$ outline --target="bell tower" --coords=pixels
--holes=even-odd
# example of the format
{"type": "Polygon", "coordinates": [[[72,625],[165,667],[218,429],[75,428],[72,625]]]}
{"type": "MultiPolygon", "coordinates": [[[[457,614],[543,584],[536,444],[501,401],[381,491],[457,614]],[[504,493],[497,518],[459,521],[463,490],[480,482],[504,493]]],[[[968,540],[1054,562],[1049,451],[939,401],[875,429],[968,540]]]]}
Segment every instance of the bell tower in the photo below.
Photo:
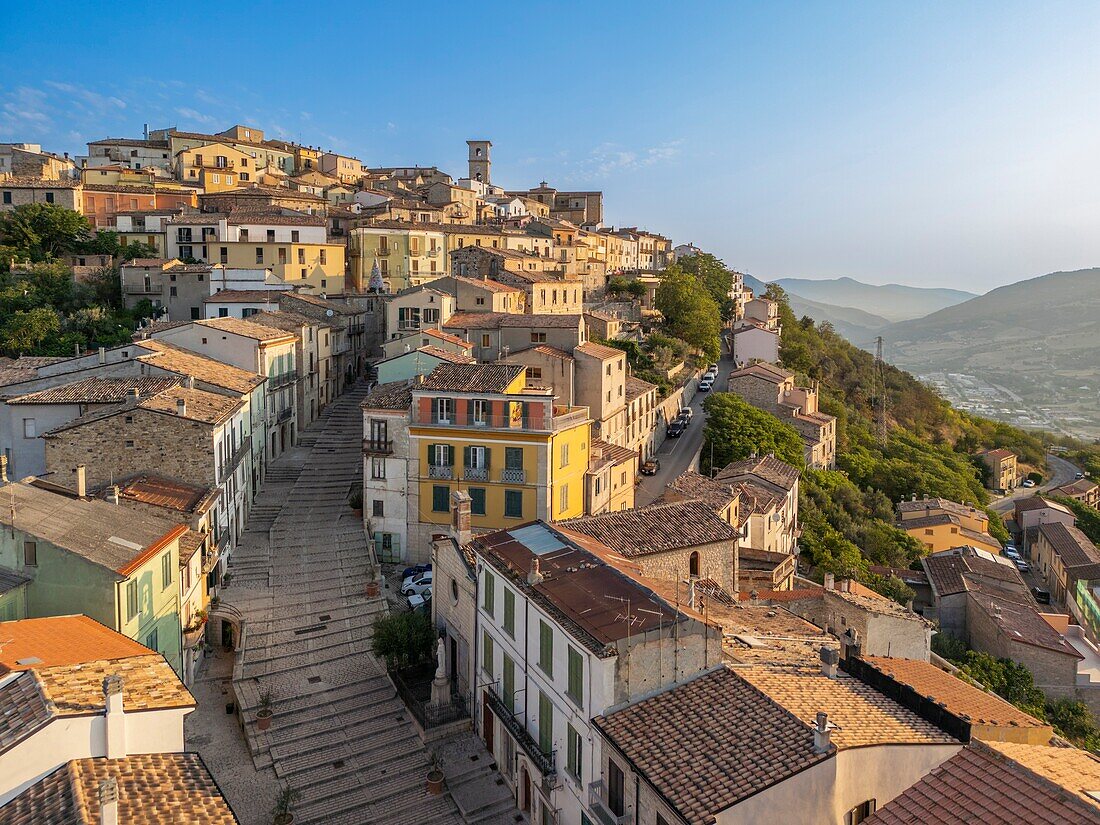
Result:
{"type": "Polygon", "coordinates": [[[491,141],[485,140],[468,140],[469,154],[469,179],[483,183],[488,186],[491,182],[490,175],[490,168],[491,164],[490,157],[491,141]]]}

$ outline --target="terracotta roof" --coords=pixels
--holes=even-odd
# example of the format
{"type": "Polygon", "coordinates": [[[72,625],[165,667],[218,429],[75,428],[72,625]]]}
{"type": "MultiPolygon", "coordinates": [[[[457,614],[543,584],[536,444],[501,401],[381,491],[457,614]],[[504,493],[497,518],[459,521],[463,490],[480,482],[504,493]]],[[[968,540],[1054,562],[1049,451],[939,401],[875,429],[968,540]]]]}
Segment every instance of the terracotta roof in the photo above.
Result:
{"type": "Polygon", "coordinates": [[[281,292],[281,298],[292,305],[296,302],[304,303],[322,310],[332,310],[333,314],[339,315],[350,316],[365,314],[368,310],[340,301],[300,292],[281,292]]]}
{"type": "Polygon", "coordinates": [[[420,347],[416,351],[421,352],[434,357],[451,363],[460,364],[466,364],[477,363],[476,359],[470,356],[456,353],[433,346],[429,345],[420,347]]]}
{"type": "Polygon", "coordinates": [[[980,508],[956,502],[942,498],[925,498],[913,500],[902,500],[896,507],[898,513],[912,513],[924,511],[941,510],[962,517],[975,517],[988,520],[988,514],[980,508]]]}
{"type": "Polygon", "coordinates": [[[588,341],[578,345],[574,351],[579,352],[603,360],[607,360],[621,358],[625,358],[625,353],[623,350],[588,341]]]}
{"type": "Polygon", "coordinates": [[[740,512],[742,524],[752,514],[765,514],[780,507],[784,501],[784,495],[752,481],[742,481],[732,483],[733,489],[737,492],[740,498],[740,512]]]}
{"type": "MultiPolygon", "coordinates": [[[[896,526],[905,531],[919,530],[931,527],[950,525],[957,527],[957,532],[960,537],[964,537],[993,546],[999,546],[999,542],[987,533],[975,530],[965,526],[961,518],[953,513],[942,512],[920,517],[898,521],[896,526]]],[[[965,543],[960,539],[960,546],[965,543]]]]}
{"type": "Polygon", "coordinates": [[[565,361],[570,361],[574,360],[573,356],[569,353],[558,348],[545,344],[540,344],[516,351],[513,355],[517,355],[523,352],[536,352],[543,355],[565,361]]]}
{"type": "Polygon", "coordinates": [[[602,450],[604,458],[609,458],[613,464],[620,464],[637,460],[638,456],[635,451],[625,447],[608,443],[599,439],[593,439],[591,447],[602,450]]]}
{"type": "Polygon", "coordinates": [[[108,378],[94,377],[9,399],[6,403],[13,404],[118,404],[126,401],[130,389],[138,389],[141,398],[159,393],[179,384],[179,379],[159,376],[136,376],[124,378],[108,378]]]}
{"type": "Polygon", "coordinates": [[[1030,497],[1019,499],[1014,502],[1014,508],[1017,514],[1043,509],[1051,509],[1059,511],[1066,514],[1072,514],[1072,511],[1067,507],[1057,502],[1052,501],[1040,495],[1035,495],[1030,497]]]}
{"type": "Polygon", "coordinates": [[[993,593],[969,591],[967,595],[998,628],[1008,641],[1041,648],[1072,657],[1079,660],[1085,658],[1071,645],[1049,624],[1042,617],[1032,604],[1004,598],[993,593]]]}
{"type": "Polygon", "coordinates": [[[103,661],[150,655],[150,649],[84,615],[70,615],[27,619],[0,623],[0,637],[4,641],[0,651],[0,672],[24,670],[74,665],[92,661],[103,661]]]}
{"type": "Polygon", "coordinates": [[[679,502],[662,503],[639,509],[618,511],[571,519],[561,523],[569,529],[592,536],[613,550],[627,557],[635,557],[674,549],[687,548],[709,543],[734,540],[739,534],[707,505],[700,501],[690,500],[679,502]]]}
{"type": "Polygon", "coordinates": [[[691,470],[687,470],[667,485],[668,489],[686,498],[700,500],[717,513],[723,512],[733,501],[737,500],[739,496],[729,484],[725,484],[691,470]]]}
{"type": "Polygon", "coordinates": [[[518,293],[523,291],[520,288],[513,285],[505,284],[495,281],[486,279],[478,279],[460,276],[453,276],[456,282],[462,283],[491,292],[502,293],[518,293]]]}
{"type": "Polygon", "coordinates": [[[758,362],[735,371],[730,374],[730,379],[745,377],[757,377],[778,384],[793,378],[794,374],[782,368],[763,362],[758,362]]]}
{"type": "Polygon", "coordinates": [[[408,412],[411,406],[412,395],[411,393],[412,387],[410,383],[403,380],[376,385],[361,403],[361,409],[401,410],[408,412]]]}
{"type": "Polygon", "coordinates": [[[524,371],[524,366],[513,364],[478,364],[440,364],[413,389],[443,391],[503,393],[524,371]]]}
{"type": "Polygon", "coordinates": [[[813,753],[813,731],[726,667],[592,721],[598,730],[615,745],[690,825],[706,825],[741,800],[778,783],[835,754],[834,749],[822,754],[813,753]]]}
{"type": "Polygon", "coordinates": [[[136,342],[138,347],[150,351],[150,354],[137,356],[136,360],[184,376],[192,376],[198,381],[242,394],[248,393],[264,382],[265,377],[190,351],[160,339],[144,339],[136,342]]]}
{"type": "Polygon", "coordinates": [[[1050,728],[1047,724],[1038,720],[992,693],[963,681],[927,661],[898,658],[864,656],[863,660],[898,683],[908,686],[922,696],[932,699],[951,713],[974,724],[1028,728],[1050,728]]]}
{"type": "Polygon", "coordinates": [[[243,405],[244,401],[238,397],[224,395],[197,389],[190,389],[180,386],[176,386],[155,395],[141,400],[137,407],[149,410],[161,412],[203,423],[215,425],[225,420],[243,405]],[[183,413],[179,412],[178,404],[181,400],[185,405],[183,413]]]}
{"type": "Polygon", "coordinates": [[[1003,460],[1009,458],[1016,458],[1016,454],[1009,450],[1004,448],[997,448],[978,452],[977,456],[985,458],[986,457],[998,460],[1003,460]]]}
{"type": "Polygon", "coordinates": [[[625,385],[626,402],[629,403],[640,397],[658,389],[657,385],[631,375],[626,378],[625,385]]]}
{"type": "Polygon", "coordinates": [[[470,351],[473,347],[473,344],[460,337],[434,329],[426,329],[417,334],[427,335],[463,348],[470,351]]]}
{"type": "Polygon", "coordinates": [[[1054,494],[1063,494],[1069,496],[1074,496],[1086,494],[1094,490],[1098,485],[1094,482],[1088,479],[1079,479],[1052,489],[1049,491],[1054,494]]]}
{"type": "Polygon", "coordinates": [[[927,822],[942,825],[970,825],[974,823],[1081,823],[1100,823],[1100,805],[1086,792],[1100,790],[1100,764],[1094,756],[1075,749],[1032,745],[1006,745],[1002,743],[973,743],[936,768],[864,821],[866,825],[922,825],[927,822]],[[1057,766],[1058,780],[1054,780],[1026,764],[1035,755],[1039,756],[1036,761],[1057,766]]]}
{"type": "Polygon", "coordinates": [[[459,329],[539,328],[581,329],[582,316],[577,314],[532,314],[473,312],[457,312],[444,323],[444,328],[459,329]]]}
{"type": "Polygon", "coordinates": [[[6,506],[0,508],[0,524],[11,526],[11,510],[6,503],[14,502],[19,529],[79,555],[93,563],[125,576],[158,550],[180,535],[186,529],[184,525],[156,516],[94,500],[83,500],[42,489],[34,484],[16,483],[0,487],[0,495],[6,506]]]}
{"type": "Polygon", "coordinates": [[[931,555],[922,560],[922,564],[937,595],[941,597],[963,592],[969,589],[966,579],[970,577],[991,580],[999,585],[1026,592],[1027,587],[1015,565],[1009,560],[994,556],[986,551],[964,548],[931,555]]]}
{"type": "Polygon", "coordinates": [[[206,193],[205,197],[219,198],[224,197],[239,198],[262,197],[279,197],[291,200],[304,200],[324,202],[323,197],[304,192],[284,188],[265,186],[254,183],[250,185],[212,193],[206,193]]]}
{"type": "Polygon", "coordinates": [[[206,825],[236,825],[238,821],[199,755],[198,753],[173,753],[137,754],[118,759],[96,758],[69,761],[15,797],[0,810],[0,820],[7,825],[29,825],[46,822],[56,825],[99,825],[101,818],[99,791],[101,782],[115,778],[118,789],[118,822],[128,825],[174,825],[185,822],[206,825]]]}
{"type": "Polygon", "coordinates": [[[195,700],[162,656],[148,649],[144,655],[108,660],[85,661],[75,664],[33,668],[46,697],[53,705],[58,716],[84,715],[103,712],[105,705],[103,679],[115,674],[123,679],[124,707],[127,712],[136,711],[195,707],[195,700]]]}
{"type": "Polygon", "coordinates": [[[838,749],[880,744],[958,744],[956,740],[937,727],[863,682],[841,671],[833,678],[823,675],[819,666],[749,666],[737,671],[747,680],[808,725],[814,725],[817,712],[826,712],[833,729],[831,739],[838,749]]]}
{"type": "Polygon", "coordinates": [[[190,323],[235,334],[263,342],[271,342],[283,340],[288,341],[296,340],[294,336],[272,328],[246,320],[224,317],[194,321],[190,323]]]}
{"type": "Polygon", "coordinates": [[[1063,566],[1072,567],[1100,563],[1100,552],[1082,531],[1075,527],[1059,522],[1047,522],[1039,525],[1039,533],[1050,544],[1054,551],[1061,559],[1063,566]]]}
{"type": "Polygon", "coordinates": [[[135,258],[119,265],[123,268],[159,268],[163,269],[165,265],[177,260],[178,259],[154,258],[135,258]]]}
{"type": "Polygon", "coordinates": [[[82,184],[79,179],[48,179],[26,176],[9,176],[0,181],[0,186],[8,188],[73,189],[81,188],[82,184]]]}
{"type": "Polygon", "coordinates": [[[795,467],[786,463],[772,455],[759,456],[761,457],[750,458],[729,464],[718,473],[716,478],[721,479],[735,478],[746,475],[754,476],[768,483],[787,491],[792,490],[800,478],[800,471],[795,467]]]}
{"type": "MultiPolygon", "coordinates": [[[[207,489],[151,474],[144,474],[135,477],[119,485],[120,497],[127,500],[178,511],[184,513],[194,513],[201,504],[208,503],[211,498],[217,494],[217,488],[207,489]]],[[[105,488],[101,495],[105,496],[109,494],[109,488],[105,488]]]]}
{"type": "MultiPolygon", "coordinates": [[[[0,754],[24,740],[46,725],[52,720],[54,712],[34,674],[29,672],[17,675],[0,683],[0,754]]],[[[0,809],[0,822],[4,813],[6,809],[0,809]]]]}

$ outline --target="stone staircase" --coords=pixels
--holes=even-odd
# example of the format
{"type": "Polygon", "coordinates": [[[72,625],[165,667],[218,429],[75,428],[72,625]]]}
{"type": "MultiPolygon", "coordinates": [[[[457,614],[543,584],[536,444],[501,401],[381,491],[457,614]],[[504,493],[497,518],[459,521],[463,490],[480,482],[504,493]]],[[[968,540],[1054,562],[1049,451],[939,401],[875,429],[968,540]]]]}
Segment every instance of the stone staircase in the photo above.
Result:
{"type": "Polygon", "coordinates": [[[250,752],[257,768],[269,768],[301,795],[294,807],[295,823],[391,823],[461,823],[451,795],[429,796],[425,783],[432,761],[382,665],[369,653],[371,624],[387,611],[384,598],[364,595],[371,559],[361,523],[346,503],[349,494],[361,481],[361,384],[330,405],[297,445],[271,465],[251,513],[248,526],[230,562],[233,578],[222,599],[243,613],[243,640],[236,660],[233,684],[250,752]],[[254,723],[262,691],[272,694],[272,724],[261,732],[254,723]]]}

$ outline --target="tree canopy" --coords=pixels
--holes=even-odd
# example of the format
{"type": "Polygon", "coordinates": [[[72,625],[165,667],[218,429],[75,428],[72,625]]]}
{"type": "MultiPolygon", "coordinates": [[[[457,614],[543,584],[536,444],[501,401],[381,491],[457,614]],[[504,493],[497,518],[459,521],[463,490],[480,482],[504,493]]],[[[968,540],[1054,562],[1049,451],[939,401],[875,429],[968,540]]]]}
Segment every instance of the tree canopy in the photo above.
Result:
{"type": "Polygon", "coordinates": [[[703,408],[706,413],[704,432],[706,445],[701,457],[703,474],[756,454],[772,454],[786,462],[800,468],[804,466],[803,440],[794,428],[768,413],[758,409],[732,393],[714,392],[704,401],[703,408]]]}
{"type": "Polygon", "coordinates": [[[656,306],[664,316],[666,329],[672,335],[685,341],[713,360],[720,354],[720,335],[721,318],[718,305],[698,278],[685,272],[675,264],[661,273],[661,282],[656,291],[656,306]]]}

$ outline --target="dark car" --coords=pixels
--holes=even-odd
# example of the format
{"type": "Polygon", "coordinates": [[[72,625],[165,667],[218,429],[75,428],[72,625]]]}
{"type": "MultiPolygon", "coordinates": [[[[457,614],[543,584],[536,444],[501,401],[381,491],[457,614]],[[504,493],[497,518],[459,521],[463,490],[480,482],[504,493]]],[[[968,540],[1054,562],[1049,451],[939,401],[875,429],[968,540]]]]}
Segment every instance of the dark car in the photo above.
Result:
{"type": "Polygon", "coordinates": [[[642,475],[653,476],[659,471],[661,465],[658,459],[653,458],[644,462],[641,466],[640,471],[642,475]]]}
{"type": "Polygon", "coordinates": [[[1032,587],[1031,592],[1036,601],[1041,604],[1050,604],[1051,602],[1050,592],[1036,587],[1032,587]]]}
{"type": "Polygon", "coordinates": [[[429,563],[425,564],[419,564],[414,566],[406,567],[400,578],[400,581],[404,581],[411,576],[417,575],[417,574],[428,571],[432,569],[432,565],[429,563]]]}
{"type": "Polygon", "coordinates": [[[666,434],[671,438],[677,438],[681,436],[685,430],[687,425],[682,419],[676,419],[668,426],[666,434]]]}

